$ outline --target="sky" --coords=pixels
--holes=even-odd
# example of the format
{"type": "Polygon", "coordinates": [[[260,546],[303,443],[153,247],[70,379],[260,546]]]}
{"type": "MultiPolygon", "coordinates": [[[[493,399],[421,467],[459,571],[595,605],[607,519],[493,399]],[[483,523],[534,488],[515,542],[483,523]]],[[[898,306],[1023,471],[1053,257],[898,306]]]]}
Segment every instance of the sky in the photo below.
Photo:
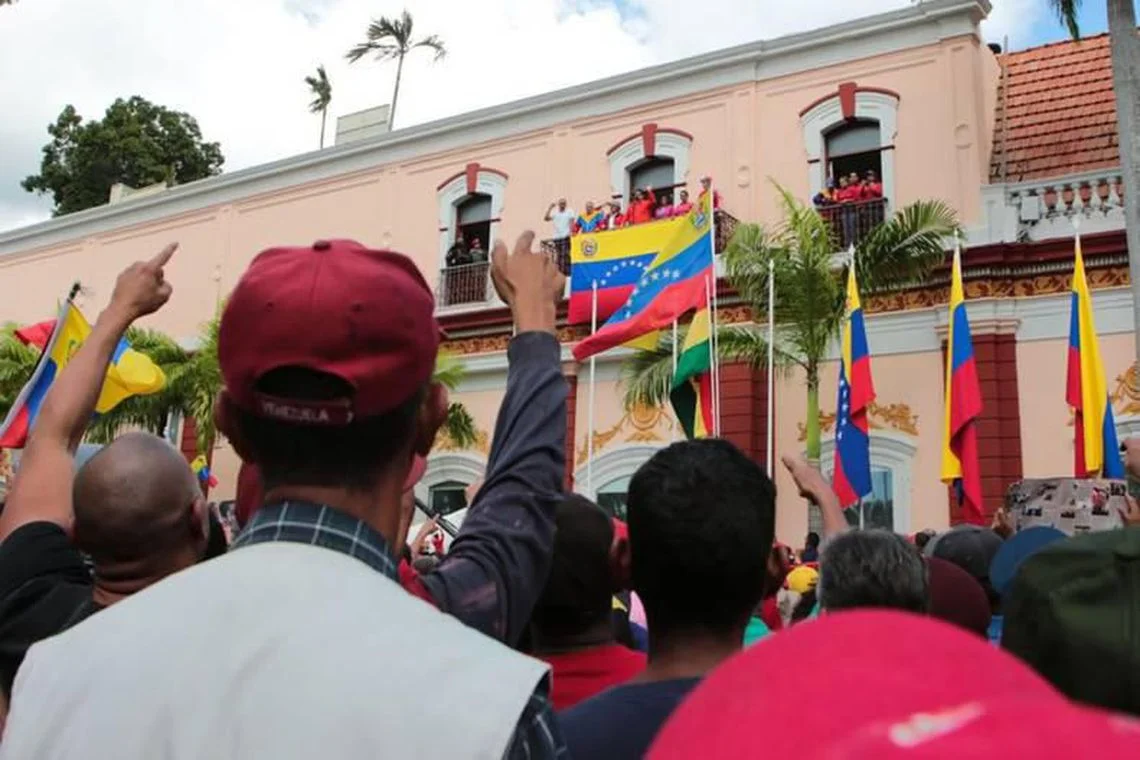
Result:
{"type": "MultiPolygon", "coordinates": [[[[411,11],[417,35],[438,34],[448,46],[448,57],[436,64],[428,53],[416,52],[406,62],[395,127],[403,127],[757,39],[768,39],[902,7],[913,0],[627,0],[206,0],[107,0],[98,3],[69,0],[19,0],[0,12],[0,231],[20,227],[50,217],[50,197],[38,197],[20,188],[22,178],[37,173],[48,126],[68,103],[86,118],[99,118],[114,98],[138,95],[196,117],[206,139],[220,142],[230,171],[317,149],[320,120],[306,111],[309,97],[303,78],[324,63],[333,84],[330,130],[337,116],[389,102],[396,66],[365,61],[349,66],[343,54],[363,37],[369,18],[411,11]]],[[[1062,38],[1065,34],[1042,0],[991,0],[995,8],[982,28],[987,41],[1001,42],[1007,34],[1014,49],[1062,38]]],[[[1105,28],[1104,2],[1088,0],[1082,19],[1083,33],[1095,33],[1105,28]]]]}

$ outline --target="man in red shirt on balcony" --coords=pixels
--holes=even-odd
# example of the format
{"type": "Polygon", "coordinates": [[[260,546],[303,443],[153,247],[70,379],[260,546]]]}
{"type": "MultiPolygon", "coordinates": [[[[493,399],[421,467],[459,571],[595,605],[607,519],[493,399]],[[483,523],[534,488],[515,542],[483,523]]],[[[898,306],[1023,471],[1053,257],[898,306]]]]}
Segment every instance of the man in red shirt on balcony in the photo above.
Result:
{"type": "Polygon", "coordinates": [[[875,199],[883,198],[883,189],[874,170],[868,170],[865,174],[863,186],[863,200],[875,199]]]}
{"type": "Polygon", "coordinates": [[[598,227],[599,230],[616,230],[626,226],[629,222],[626,214],[622,214],[620,202],[616,201],[610,201],[607,205],[608,210],[606,215],[598,227]]]}
{"type": "Polygon", "coordinates": [[[628,217],[631,224],[638,224],[648,222],[653,219],[656,200],[652,187],[645,187],[647,188],[637,190],[629,207],[628,217]]]}
{"type": "Polygon", "coordinates": [[[693,205],[689,199],[689,195],[686,189],[679,190],[679,202],[672,208],[672,216],[683,216],[688,214],[691,210],[693,205]]]}

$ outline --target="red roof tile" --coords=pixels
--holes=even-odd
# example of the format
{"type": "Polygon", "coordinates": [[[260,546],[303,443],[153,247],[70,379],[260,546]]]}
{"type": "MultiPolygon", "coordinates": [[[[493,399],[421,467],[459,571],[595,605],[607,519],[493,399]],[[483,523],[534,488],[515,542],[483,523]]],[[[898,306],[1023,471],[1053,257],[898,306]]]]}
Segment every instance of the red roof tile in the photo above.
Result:
{"type": "Polygon", "coordinates": [[[1108,35],[1101,35],[1076,41],[1068,40],[999,56],[999,61],[1005,69],[999,89],[990,175],[991,182],[1002,182],[1003,158],[1008,181],[1030,180],[1117,166],[1119,162],[1115,101],[1113,91],[1108,35]]]}

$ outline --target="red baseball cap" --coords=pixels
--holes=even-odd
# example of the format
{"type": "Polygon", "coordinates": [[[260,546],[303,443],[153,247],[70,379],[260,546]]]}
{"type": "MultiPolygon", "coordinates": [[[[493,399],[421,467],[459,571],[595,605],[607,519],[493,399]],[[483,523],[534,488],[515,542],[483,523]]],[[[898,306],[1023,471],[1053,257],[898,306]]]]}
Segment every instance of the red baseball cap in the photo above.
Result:
{"type": "Polygon", "coordinates": [[[432,376],[441,334],[434,316],[434,296],[415,264],[403,254],[368,249],[350,240],[323,240],[306,247],[282,247],[265,250],[254,259],[231,294],[221,320],[218,342],[219,362],[227,392],[239,406],[252,413],[299,424],[344,426],[356,418],[380,415],[409,400],[432,376]],[[267,372],[284,367],[303,367],[338,377],[354,389],[350,397],[323,401],[283,398],[260,392],[257,383],[267,372]]]}
{"type": "Polygon", "coordinates": [[[987,757],[1010,746],[1044,747],[1043,754],[1013,753],[1010,757],[1075,757],[1097,747],[1140,746],[1140,732],[1126,720],[1077,708],[1020,660],[972,634],[935,619],[895,611],[863,610],[826,615],[776,634],[728,660],[707,677],[677,709],[659,733],[648,755],[651,759],[754,756],[757,736],[764,736],[764,754],[775,757],[826,758],[945,757],[987,757]],[[1092,729],[1069,739],[1064,736],[1065,727],[1079,725],[1092,729]],[[1056,754],[1057,747],[1070,747],[1079,740],[1079,751],[1056,754]],[[1019,731],[1030,735],[1011,745],[1007,738],[1019,731]],[[1027,710],[1010,708],[1014,704],[1033,705],[1027,710]]]}

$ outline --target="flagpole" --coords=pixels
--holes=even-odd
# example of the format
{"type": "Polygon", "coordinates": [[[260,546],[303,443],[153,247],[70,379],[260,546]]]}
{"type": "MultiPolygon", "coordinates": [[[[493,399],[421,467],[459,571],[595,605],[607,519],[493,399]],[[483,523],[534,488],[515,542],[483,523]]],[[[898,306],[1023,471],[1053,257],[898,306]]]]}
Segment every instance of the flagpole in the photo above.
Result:
{"type": "Polygon", "coordinates": [[[714,416],[713,433],[714,437],[719,437],[721,433],[721,398],[717,327],[718,322],[717,305],[718,301],[717,292],[717,278],[715,202],[715,189],[710,181],[708,197],[710,220],[709,232],[711,244],[712,263],[711,292],[709,300],[710,307],[711,352],[711,371],[713,387],[713,410],[714,416]]]}
{"type": "Polygon", "coordinates": [[[774,312],[775,285],[774,280],[774,258],[769,257],[768,310],[768,356],[767,379],[767,410],[766,457],[767,473],[770,478],[774,477],[773,465],[774,459],[773,449],[774,444],[774,312]]]}
{"type": "MultiPolygon", "coordinates": [[[[672,375],[670,381],[666,383],[666,400],[668,399],[669,391],[676,376],[678,364],[678,321],[674,318],[672,328],[672,375]]],[[[671,426],[671,442],[676,442],[677,421],[676,416],[674,413],[671,426]]]]}
{"type": "MultiPolygon", "coordinates": [[[[596,354],[590,356],[588,400],[587,469],[587,491],[590,498],[595,498],[592,479],[594,454],[596,361],[596,354]]],[[[593,280],[592,288],[591,334],[596,333],[597,329],[598,309],[598,288],[597,281],[593,280]]]]}

